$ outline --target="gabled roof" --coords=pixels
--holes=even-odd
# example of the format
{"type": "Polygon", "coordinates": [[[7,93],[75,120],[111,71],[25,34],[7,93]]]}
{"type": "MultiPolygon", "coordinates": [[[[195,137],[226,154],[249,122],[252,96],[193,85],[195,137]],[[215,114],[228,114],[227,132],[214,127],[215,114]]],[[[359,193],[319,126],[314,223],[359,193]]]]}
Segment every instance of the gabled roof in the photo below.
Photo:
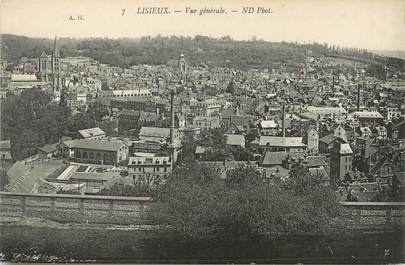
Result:
{"type": "Polygon", "coordinates": [[[329,145],[340,138],[335,136],[331,134],[330,134],[328,135],[327,135],[319,139],[319,142],[325,143],[329,145]]]}
{"type": "Polygon", "coordinates": [[[48,154],[49,153],[55,152],[56,151],[56,147],[58,143],[53,144],[45,145],[39,148],[39,150],[43,152],[48,154]]]}

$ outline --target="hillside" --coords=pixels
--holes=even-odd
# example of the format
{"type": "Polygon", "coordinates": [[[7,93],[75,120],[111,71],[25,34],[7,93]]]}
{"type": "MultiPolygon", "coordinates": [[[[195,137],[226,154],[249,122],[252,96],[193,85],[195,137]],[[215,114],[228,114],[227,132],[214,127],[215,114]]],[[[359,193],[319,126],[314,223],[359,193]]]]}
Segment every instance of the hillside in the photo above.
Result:
{"type": "MultiPolygon", "coordinates": [[[[62,38],[57,42],[62,57],[79,55],[92,57],[102,63],[120,66],[126,66],[142,64],[165,64],[171,59],[177,58],[180,53],[184,53],[190,65],[198,65],[202,63],[213,66],[225,66],[243,69],[254,68],[273,68],[280,64],[295,65],[304,61],[308,55],[316,57],[326,54],[332,54],[375,59],[372,54],[364,50],[352,49],[343,49],[325,44],[302,44],[282,42],[278,43],[253,40],[254,41],[235,41],[228,37],[217,39],[203,36],[189,37],[144,37],[140,39],[109,39],[105,38],[81,39],[62,38]]],[[[8,34],[3,34],[1,45],[2,59],[13,62],[17,61],[22,57],[38,57],[44,49],[49,55],[54,40],[41,38],[32,38],[8,34]]]]}

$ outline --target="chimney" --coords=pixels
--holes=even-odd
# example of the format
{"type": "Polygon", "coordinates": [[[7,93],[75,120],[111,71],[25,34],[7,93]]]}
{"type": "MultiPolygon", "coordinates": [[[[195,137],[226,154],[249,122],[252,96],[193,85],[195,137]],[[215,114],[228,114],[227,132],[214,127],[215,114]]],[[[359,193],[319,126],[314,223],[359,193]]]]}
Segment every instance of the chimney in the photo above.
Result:
{"type": "Polygon", "coordinates": [[[171,165],[173,170],[175,159],[175,149],[174,136],[175,124],[174,105],[174,90],[171,91],[170,104],[171,116],[170,135],[170,147],[172,150],[172,155],[171,153],[172,159],[172,163],[171,165]]]}
{"type": "Polygon", "coordinates": [[[283,105],[282,112],[282,134],[284,138],[285,136],[285,105],[283,105]]]}
{"type": "Polygon", "coordinates": [[[357,111],[360,111],[360,100],[361,86],[362,85],[358,84],[357,91],[357,111]]]}

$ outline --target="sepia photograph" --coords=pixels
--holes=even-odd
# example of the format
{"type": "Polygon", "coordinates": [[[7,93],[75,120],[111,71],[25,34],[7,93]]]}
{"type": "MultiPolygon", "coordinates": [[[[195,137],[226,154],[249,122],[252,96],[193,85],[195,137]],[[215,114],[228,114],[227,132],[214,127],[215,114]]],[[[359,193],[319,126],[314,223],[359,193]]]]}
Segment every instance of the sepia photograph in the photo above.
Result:
{"type": "Polygon", "coordinates": [[[0,263],[257,264],[405,264],[405,1],[401,0],[145,0],[0,0],[0,263]]]}

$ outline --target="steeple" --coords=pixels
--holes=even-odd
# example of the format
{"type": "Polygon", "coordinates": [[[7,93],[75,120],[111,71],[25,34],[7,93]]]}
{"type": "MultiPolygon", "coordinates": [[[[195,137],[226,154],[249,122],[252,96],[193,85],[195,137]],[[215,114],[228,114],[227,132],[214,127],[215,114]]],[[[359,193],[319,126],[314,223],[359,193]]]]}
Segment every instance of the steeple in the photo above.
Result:
{"type": "Polygon", "coordinates": [[[57,44],[57,36],[55,35],[54,43],[53,48],[52,56],[55,58],[60,58],[60,55],[59,50],[57,44]]]}
{"type": "Polygon", "coordinates": [[[185,58],[183,53],[181,53],[179,59],[178,65],[180,73],[180,82],[183,83],[186,81],[187,65],[185,58]]]}

